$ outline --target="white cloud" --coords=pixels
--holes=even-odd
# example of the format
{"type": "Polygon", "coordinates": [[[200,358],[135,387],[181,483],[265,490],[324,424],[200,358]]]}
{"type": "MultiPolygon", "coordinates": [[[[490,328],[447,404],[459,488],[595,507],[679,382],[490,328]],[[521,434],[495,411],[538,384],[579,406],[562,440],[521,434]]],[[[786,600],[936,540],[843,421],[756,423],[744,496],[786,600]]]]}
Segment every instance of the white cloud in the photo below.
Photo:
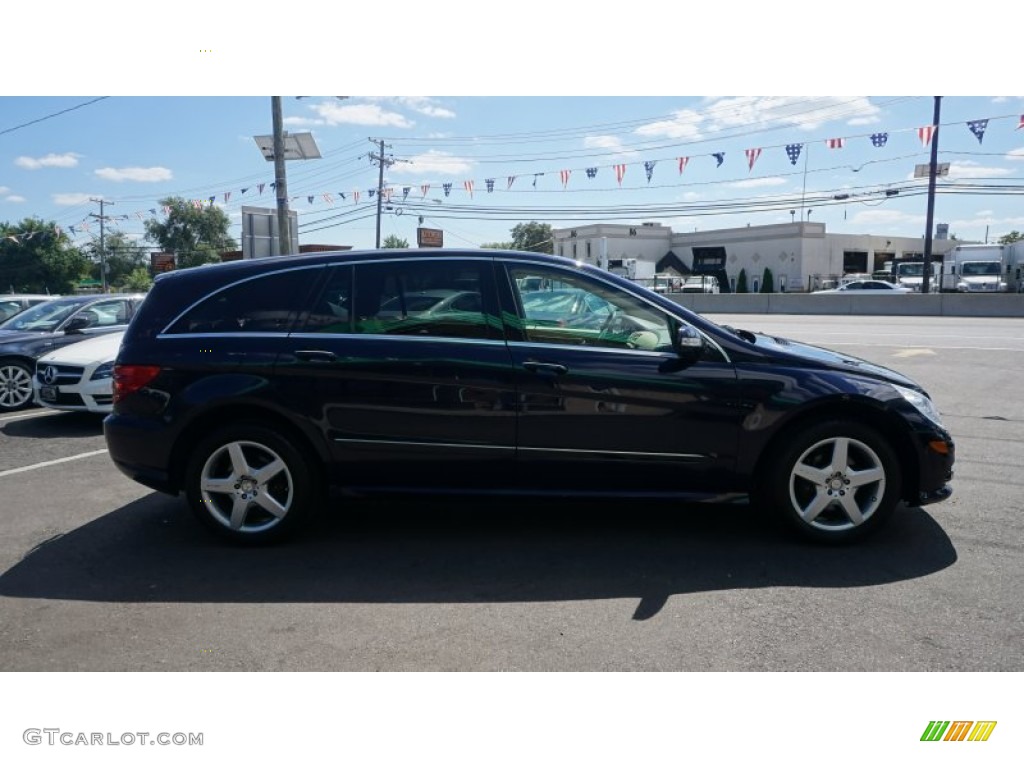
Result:
{"type": "Polygon", "coordinates": [[[997,218],[992,218],[987,216],[973,219],[956,219],[949,222],[951,230],[964,230],[970,228],[980,228],[989,226],[998,227],[1004,226],[1009,229],[1024,225],[1024,216],[997,218]]]}
{"type": "Polygon", "coordinates": [[[399,97],[394,100],[399,104],[419,114],[430,117],[450,119],[457,117],[454,112],[446,108],[439,106],[436,100],[426,97],[399,97]]]}
{"type": "Polygon", "coordinates": [[[978,211],[975,215],[979,217],[990,217],[994,215],[994,210],[984,210],[978,211]]]}
{"type": "Polygon", "coordinates": [[[634,150],[629,150],[624,147],[620,138],[612,135],[600,135],[598,136],[589,136],[584,138],[583,144],[585,148],[592,149],[611,150],[616,156],[621,158],[628,157],[635,157],[638,153],[634,150]]]}
{"type": "Polygon", "coordinates": [[[436,150],[429,151],[409,158],[410,163],[397,163],[389,168],[389,174],[412,174],[421,175],[430,173],[453,174],[461,174],[469,172],[473,167],[472,161],[436,150]]]}
{"type": "Polygon", "coordinates": [[[19,195],[11,195],[4,198],[6,202],[15,203],[22,203],[26,202],[26,198],[19,195]]]}
{"type": "Polygon", "coordinates": [[[728,186],[736,188],[754,188],[785,185],[789,181],[781,177],[762,177],[737,181],[728,183],[728,186]]]}
{"type": "Polygon", "coordinates": [[[53,193],[52,198],[53,202],[58,205],[69,206],[81,205],[89,202],[95,195],[88,193],[53,193]]]}
{"type": "Polygon", "coordinates": [[[961,161],[951,163],[949,173],[949,178],[953,179],[980,178],[1009,175],[1011,171],[1005,168],[981,166],[972,161],[961,161]]]}
{"type": "Polygon", "coordinates": [[[0,186],[0,195],[7,194],[11,191],[9,187],[4,186],[0,186]]]}
{"type": "Polygon", "coordinates": [[[78,159],[80,156],[74,153],[57,154],[51,153],[39,158],[34,158],[26,156],[20,156],[14,161],[16,165],[22,168],[33,170],[48,167],[70,168],[78,165],[78,159]]]}
{"type": "Polygon", "coordinates": [[[310,106],[311,109],[319,115],[327,125],[351,124],[369,126],[383,126],[403,128],[410,128],[415,124],[399,113],[385,110],[379,104],[347,104],[328,101],[310,106]]]}
{"type": "Polygon", "coordinates": [[[1024,147],[1015,149],[1007,153],[1006,158],[1010,160],[1019,161],[1024,161],[1024,147]]]}
{"type": "Polygon", "coordinates": [[[654,122],[640,127],[635,130],[635,134],[646,137],[662,137],[676,139],[696,140],[701,137],[700,124],[705,119],[700,113],[689,109],[673,111],[671,119],[654,122]]]}
{"type": "MultiPolygon", "coordinates": [[[[285,117],[282,122],[287,126],[304,127],[321,126],[326,124],[325,120],[320,119],[300,117],[285,117]]],[[[246,137],[251,141],[251,137],[246,137]]]]}
{"type": "Polygon", "coordinates": [[[161,182],[171,180],[174,176],[169,169],[161,167],[154,167],[146,168],[138,167],[114,168],[107,167],[95,170],[95,175],[109,181],[161,182]]]}
{"type": "Polygon", "coordinates": [[[814,130],[830,122],[842,120],[851,125],[864,125],[878,122],[881,110],[866,97],[766,97],[743,96],[707,99],[700,110],[685,109],[676,111],[670,119],[654,122],[636,129],[635,134],[640,136],[695,140],[712,133],[738,128],[749,129],[756,127],[761,130],[780,125],[794,126],[802,130],[814,130]]]}

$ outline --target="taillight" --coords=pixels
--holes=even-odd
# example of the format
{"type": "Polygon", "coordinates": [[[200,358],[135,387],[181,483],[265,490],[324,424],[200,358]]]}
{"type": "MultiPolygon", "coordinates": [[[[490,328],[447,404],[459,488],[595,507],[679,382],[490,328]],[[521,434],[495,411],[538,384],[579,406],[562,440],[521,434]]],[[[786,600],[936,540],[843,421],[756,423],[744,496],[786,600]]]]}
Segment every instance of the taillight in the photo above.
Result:
{"type": "Polygon", "coordinates": [[[162,369],[158,366],[116,364],[114,368],[113,377],[113,403],[119,402],[129,395],[146,385],[158,375],[162,369]]]}

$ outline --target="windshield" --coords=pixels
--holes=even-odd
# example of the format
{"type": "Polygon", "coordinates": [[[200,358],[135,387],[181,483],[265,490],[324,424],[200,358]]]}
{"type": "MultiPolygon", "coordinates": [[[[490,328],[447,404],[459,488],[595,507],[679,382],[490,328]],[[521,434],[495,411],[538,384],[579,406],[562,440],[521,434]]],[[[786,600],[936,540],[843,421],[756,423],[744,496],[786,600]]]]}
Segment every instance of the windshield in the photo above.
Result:
{"type": "Polygon", "coordinates": [[[1000,262],[967,262],[962,265],[961,276],[1000,276],[1000,262]]]}
{"type": "Polygon", "coordinates": [[[87,302],[88,298],[75,299],[50,301],[39,304],[20,313],[0,324],[0,330],[9,331],[26,331],[53,332],[64,320],[87,302]]]}
{"type": "Polygon", "coordinates": [[[897,265],[897,274],[901,276],[923,276],[923,270],[924,264],[920,262],[916,262],[914,263],[906,263],[897,265]]]}

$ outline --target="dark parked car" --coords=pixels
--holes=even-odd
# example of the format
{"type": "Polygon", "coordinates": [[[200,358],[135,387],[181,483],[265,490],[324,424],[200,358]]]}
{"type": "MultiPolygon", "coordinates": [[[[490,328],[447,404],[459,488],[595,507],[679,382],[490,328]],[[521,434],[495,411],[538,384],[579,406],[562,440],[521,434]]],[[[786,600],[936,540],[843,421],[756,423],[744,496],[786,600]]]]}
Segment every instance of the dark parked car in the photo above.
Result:
{"type": "Polygon", "coordinates": [[[37,304],[59,298],[58,296],[43,294],[2,294],[0,297],[0,322],[4,321],[25,310],[37,304]]]}
{"type": "Polygon", "coordinates": [[[161,275],[125,335],[114,373],[114,411],[103,423],[111,457],[124,474],[157,490],[185,494],[192,510],[213,530],[234,540],[256,542],[285,536],[315,510],[327,489],[372,492],[576,493],[713,500],[747,493],[812,538],[832,543],[853,540],[879,526],[902,500],[919,506],[949,497],[954,445],[924,389],[896,372],[824,349],[717,325],[651,291],[597,268],[534,253],[471,251],[347,252],[236,262],[161,275]],[[600,324],[559,322],[546,311],[541,320],[524,310],[525,288],[548,285],[585,294],[605,313],[600,324]],[[436,313],[394,312],[406,296],[478,294],[476,307],[436,313]]]}
{"type": "MultiPolygon", "coordinates": [[[[33,396],[32,378],[37,358],[60,347],[86,339],[91,335],[124,330],[127,323],[143,300],[143,295],[107,294],[57,298],[37,304],[0,323],[0,413],[19,409],[31,403],[33,396]]],[[[70,369],[62,372],[61,382],[73,383],[69,377],[77,372],[70,369]]]]}

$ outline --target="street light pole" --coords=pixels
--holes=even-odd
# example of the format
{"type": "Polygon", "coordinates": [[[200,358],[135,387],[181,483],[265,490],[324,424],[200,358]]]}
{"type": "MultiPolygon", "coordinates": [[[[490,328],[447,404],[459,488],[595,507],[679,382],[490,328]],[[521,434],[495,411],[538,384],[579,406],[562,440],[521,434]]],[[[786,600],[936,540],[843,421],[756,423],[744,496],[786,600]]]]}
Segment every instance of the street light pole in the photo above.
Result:
{"type": "Polygon", "coordinates": [[[281,96],[272,96],[273,146],[275,173],[275,189],[276,193],[279,247],[279,255],[284,255],[291,252],[288,211],[288,199],[282,109],[281,96]]]}

